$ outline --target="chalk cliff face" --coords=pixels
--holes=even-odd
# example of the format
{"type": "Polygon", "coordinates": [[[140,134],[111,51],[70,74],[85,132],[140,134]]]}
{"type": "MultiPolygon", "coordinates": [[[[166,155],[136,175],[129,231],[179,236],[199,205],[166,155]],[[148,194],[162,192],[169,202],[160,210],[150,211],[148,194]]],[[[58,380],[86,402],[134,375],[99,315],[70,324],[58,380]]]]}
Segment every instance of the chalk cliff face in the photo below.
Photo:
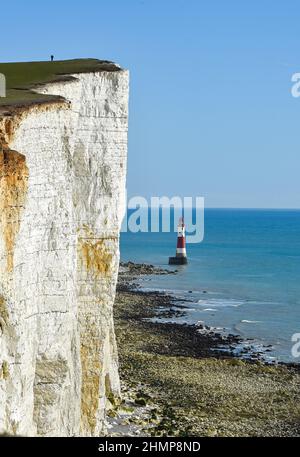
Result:
{"type": "Polygon", "coordinates": [[[128,72],[122,71],[74,74],[74,81],[54,83],[38,88],[39,93],[62,95],[68,101],[32,106],[13,115],[0,117],[0,432],[22,435],[63,436],[81,435],[88,436],[102,434],[105,428],[105,409],[117,400],[119,393],[118,364],[112,313],[119,262],[119,232],[124,209],[127,142],[128,72]]]}

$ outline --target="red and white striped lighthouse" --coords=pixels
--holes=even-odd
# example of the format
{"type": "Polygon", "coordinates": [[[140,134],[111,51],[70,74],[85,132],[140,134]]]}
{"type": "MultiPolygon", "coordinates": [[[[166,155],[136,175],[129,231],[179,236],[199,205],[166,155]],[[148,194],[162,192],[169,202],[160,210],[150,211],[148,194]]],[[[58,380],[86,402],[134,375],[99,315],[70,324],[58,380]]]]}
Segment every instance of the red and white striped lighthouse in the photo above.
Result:
{"type": "Polygon", "coordinates": [[[185,232],[185,226],[183,217],[181,217],[178,224],[177,231],[178,235],[177,237],[177,241],[176,256],[174,257],[169,257],[169,264],[176,264],[178,265],[187,263],[186,245],[185,232]]]}

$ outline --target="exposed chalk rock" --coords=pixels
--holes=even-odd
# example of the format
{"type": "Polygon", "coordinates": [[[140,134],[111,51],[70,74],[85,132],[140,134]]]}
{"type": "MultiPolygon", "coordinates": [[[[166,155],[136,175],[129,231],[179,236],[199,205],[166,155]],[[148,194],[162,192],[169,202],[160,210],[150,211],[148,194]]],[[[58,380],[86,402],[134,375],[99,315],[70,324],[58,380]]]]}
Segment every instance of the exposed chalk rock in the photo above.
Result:
{"type": "Polygon", "coordinates": [[[105,428],[105,409],[119,397],[118,361],[112,314],[119,260],[119,233],[125,205],[125,185],[127,146],[128,103],[128,71],[73,74],[75,80],[50,84],[37,88],[40,93],[61,95],[67,102],[34,105],[13,115],[0,117],[0,432],[22,435],[59,436],[85,435],[90,436],[102,434],[105,428]]]}

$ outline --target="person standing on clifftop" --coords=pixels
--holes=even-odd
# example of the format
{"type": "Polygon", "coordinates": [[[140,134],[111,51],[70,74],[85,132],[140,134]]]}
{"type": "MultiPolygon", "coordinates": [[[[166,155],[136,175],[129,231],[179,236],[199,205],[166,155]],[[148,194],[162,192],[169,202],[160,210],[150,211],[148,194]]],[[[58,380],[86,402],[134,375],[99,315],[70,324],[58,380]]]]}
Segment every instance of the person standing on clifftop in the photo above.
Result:
{"type": "Polygon", "coordinates": [[[51,61],[55,60],[54,59],[54,56],[52,54],[51,56],[51,61]]]}

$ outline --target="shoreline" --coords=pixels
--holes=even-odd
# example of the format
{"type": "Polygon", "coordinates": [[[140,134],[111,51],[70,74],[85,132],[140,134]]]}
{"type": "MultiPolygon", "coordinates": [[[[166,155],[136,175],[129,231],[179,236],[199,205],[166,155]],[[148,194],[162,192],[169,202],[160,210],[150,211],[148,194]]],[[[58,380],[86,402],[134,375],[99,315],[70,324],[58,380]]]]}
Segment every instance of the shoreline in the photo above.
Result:
{"type": "MultiPolygon", "coordinates": [[[[173,325],[173,328],[182,327],[189,333],[195,333],[195,345],[198,339],[200,344],[206,341],[205,345],[214,353],[213,357],[231,357],[238,358],[252,362],[259,361],[268,365],[282,365],[293,368],[300,371],[300,363],[284,361],[280,361],[275,358],[267,359],[267,354],[270,350],[271,344],[258,343],[258,340],[241,336],[238,332],[232,333],[224,328],[209,326],[202,320],[193,324],[177,321],[171,321],[172,317],[176,318],[184,317],[189,307],[182,304],[185,302],[190,303],[189,300],[166,292],[150,288],[146,290],[139,284],[138,280],[143,276],[166,275],[176,275],[177,270],[170,270],[146,264],[140,264],[132,262],[121,262],[121,270],[118,281],[117,292],[126,292],[144,297],[151,296],[157,300],[157,308],[152,309],[152,315],[144,317],[144,319],[151,319],[154,324],[163,325],[173,325]]],[[[192,354],[198,353],[200,357],[208,354],[196,349],[192,354]]],[[[139,319],[143,319],[141,315],[139,319]]],[[[151,276],[149,280],[151,283],[151,276]]]]}
{"type": "Polygon", "coordinates": [[[195,325],[161,322],[158,318],[183,315],[185,307],[182,299],[178,305],[176,298],[165,293],[139,290],[135,281],[142,275],[157,274],[175,274],[150,266],[130,264],[121,264],[115,308],[115,323],[117,340],[119,351],[120,369],[123,391],[123,406],[130,404],[134,411],[132,416],[119,414],[117,409],[110,425],[112,434],[122,435],[130,433],[146,436],[300,436],[299,418],[300,414],[300,382],[299,367],[291,364],[276,364],[263,362],[258,354],[252,359],[234,353],[234,346],[242,342],[241,338],[232,334],[224,335],[207,328],[201,328],[195,325]],[[136,414],[136,402],[144,409],[136,414]],[[122,433],[122,420],[127,423],[122,433]]]}
{"type": "MultiPolygon", "coordinates": [[[[183,305],[184,300],[160,291],[146,291],[142,290],[136,280],[139,278],[130,272],[128,275],[123,273],[120,275],[117,289],[118,293],[127,294],[133,297],[139,298],[143,301],[147,301],[148,308],[139,311],[138,320],[143,324],[148,327],[164,333],[174,333],[180,340],[184,339],[184,343],[180,346],[176,340],[174,340],[175,347],[169,348],[166,352],[170,355],[183,355],[195,357],[208,357],[213,355],[208,351],[216,351],[214,356],[225,357],[234,357],[231,346],[242,342],[241,337],[231,334],[222,334],[205,325],[189,324],[173,322],[163,322],[164,318],[170,319],[173,317],[184,317],[186,306],[183,305]],[[218,350],[219,345],[224,346],[225,350],[218,350]]],[[[153,269],[150,274],[161,274],[161,270],[151,265],[150,268],[153,269]]],[[[138,273],[138,268],[136,268],[135,274],[143,275],[145,273],[138,273]]],[[[164,274],[175,274],[164,270],[164,274]]]]}

